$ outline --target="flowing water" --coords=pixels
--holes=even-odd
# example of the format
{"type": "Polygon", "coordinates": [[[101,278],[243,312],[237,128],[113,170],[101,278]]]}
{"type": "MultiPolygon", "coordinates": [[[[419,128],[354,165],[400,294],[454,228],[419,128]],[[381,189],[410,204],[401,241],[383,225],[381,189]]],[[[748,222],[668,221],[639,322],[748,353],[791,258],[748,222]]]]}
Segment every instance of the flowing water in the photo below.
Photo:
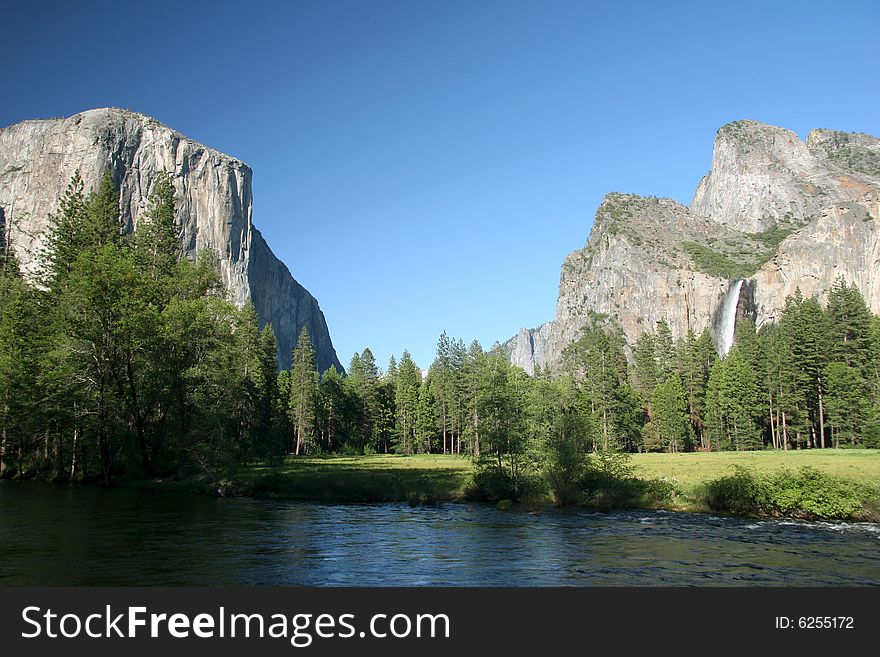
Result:
{"type": "Polygon", "coordinates": [[[734,342],[736,316],[740,293],[744,281],[740,279],[732,282],[725,295],[720,308],[720,324],[718,330],[718,347],[719,355],[723,357],[728,353],[734,342]]]}
{"type": "Polygon", "coordinates": [[[335,505],[248,499],[222,499],[186,494],[126,489],[106,489],[0,481],[0,585],[378,585],[401,586],[452,585],[496,586],[605,585],[880,585],[880,525],[742,519],[707,515],[633,510],[602,513],[583,511],[502,512],[485,505],[451,504],[413,508],[405,504],[335,505]]]}

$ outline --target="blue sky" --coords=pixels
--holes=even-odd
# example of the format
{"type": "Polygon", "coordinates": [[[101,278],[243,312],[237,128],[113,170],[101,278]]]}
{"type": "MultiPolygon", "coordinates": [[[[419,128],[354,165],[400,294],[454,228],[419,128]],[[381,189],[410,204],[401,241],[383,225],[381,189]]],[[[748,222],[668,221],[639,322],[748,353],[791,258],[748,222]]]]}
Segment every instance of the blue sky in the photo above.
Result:
{"type": "Polygon", "coordinates": [[[880,2],[613,2],[588,2],[358,1],[173,3],[82,2],[20,2],[4,8],[4,75],[0,83],[0,125],[112,105],[144,112],[198,140],[246,161],[254,170],[254,222],[293,275],[319,299],[341,361],[369,345],[381,364],[407,347],[421,367],[428,367],[441,331],[487,346],[554,317],[560,265],[567,253],[585,244],[600,198],[610,190],[671,197],[687,203],[699,178],[710,168],[713,133],[725,122],[746,117],[788,127],[804,137],[810,128],[823,127],[880,134],[880,90],[877,53],[880,2]]]}

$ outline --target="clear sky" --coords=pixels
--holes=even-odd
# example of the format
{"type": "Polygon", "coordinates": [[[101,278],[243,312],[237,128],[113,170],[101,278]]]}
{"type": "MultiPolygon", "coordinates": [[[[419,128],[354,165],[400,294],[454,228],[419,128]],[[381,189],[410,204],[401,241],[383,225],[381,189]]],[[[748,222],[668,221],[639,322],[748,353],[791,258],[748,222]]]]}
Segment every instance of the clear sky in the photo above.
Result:
{"type": "Polygon", "coordinates": [[[790,128],[803,137],[814,126],[880,134],[879,4],[876,0],[823,2],[654,2],[385,0],[285,2],[94,2],[8,2],[3,11],[3,74],[0,80],[0,125],[113,105],[146,113],[206,144],[244,160],[254,169],[254,222],[279,257],[320,302],[341,361],[369,345],[381,365],[407,347],[421,367],[428,367],[441,331],[487,346],[554,317],[560,267],[566,253],[583,246],[602,195],[612,190],[671,197],[685,203],[710,165],[713,133],[728,120],[750,118],[790,128]]]}

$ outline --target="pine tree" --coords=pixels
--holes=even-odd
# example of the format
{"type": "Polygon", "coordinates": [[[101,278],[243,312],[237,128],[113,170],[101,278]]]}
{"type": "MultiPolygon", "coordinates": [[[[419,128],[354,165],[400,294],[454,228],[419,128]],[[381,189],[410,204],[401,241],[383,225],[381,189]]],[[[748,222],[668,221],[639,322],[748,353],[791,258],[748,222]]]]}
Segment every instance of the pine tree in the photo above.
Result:
{"type": "Polygon", "coordinates": [[[655,344],[655,336],[645,331],[637,339],[633,351],[633,357],[635,365],[635,376],[639,392],[646,398],[650,399],[661,378],[660,371],[658,365],[655,344]]]}
{"type": "Polygon", "coordinates": [[[445,331],[439,337],[435,360],[430,369],[433,381],[433,390],[436,407],[437,421],[441,431],[442,445],[442,453],[447,453],[452,424],[454,389],[452,358],[452,349],[449,337],[445,331]]]}
{"type": "Polygon", "coordinates": [[[704,434],[704,422],[705,402],[709,373],[716,356],[709,331],[704,329],[698,340],[690,329],[685,337],[679,341],[677,349],[677,372],[681,380],[686,401],[693,435],[702,449],[708,449],[708,444],[704,434]]]}
{"type": "Polygon", "coordinates": [[[876,367],[871,358],[872,348],[872,315],[862,295],[854,283],[847,286],[844,278],[840,277],[833,284],[829,293],[826,311],[828,318],[828,340],[829,360],[843,363],[852,368],[876,367]]]}
{"type": "Polygon", "coordinates": [[[750,450],[760,448],[761,444],[761,434],[757,419],[760,414],[760,400],[753,370],[735,345],[723,359],[716,361],[710,374],[707,393],[706,428],[711,447],[718,449],[750,450]]]}
{"type": "Polygon", "coordinates": [[[46,251],[41,259],[45,265],[43,280],[48,285],[57,285],[60,278],[70,271],[74,261],[87,244],[86,225],[86,204],[83,181],[77,169],[68,185],[60,204],[60,209],[58,213],[49,217],[49,235],[46,251]]]}
{"type": "Polygon", "coordinates": [[[681,380],[677,374],[674,374],[656,388],[652,397],[652,422],[655,426],[657,439],[659,443],[658,447],[670,452],[676,452],[689,449],[691,441],[691,426],[689,420],[688,408],[681,380]]]}
{"type": "Polygon", "coordinates": [[[864,382],[860,370],[841,362],[832,362],[825,367],[824,375],[828,391],[826,408],[833,446],[838,448],[841,441],[848,442],[854,446],[863,440],[863,433],[867,424],[870,410],[868,398],[864,395],[864,382]]]}
{"type": "Polygon", "coordinates": [[[153,189],[148,200],[148,208],[132,239],[140,265],[151,280],[156,281],[169,278],[172,274],[180,251],[180,247],[175,219],[174,189],[171,177],[167,172],[160,172],[157,176],[153,189]]]}
{"type": "Polygon", "coordinates": [[[418,403],[415,433],[416,433],[416,442],[415,451],[431,453],[433,444],[437,437],[438,429],[435,411],[435,401],[433,391],[433,382],[430,376],[420,385],[418,403]]]}
{"type": "Polygon", "coordinates": [[[332,364],[322,375],[318,395],[320,433],[323,437],[322,444],[327,453],[338,449],[345,436],[345,429],[349,422],[347,415],[348,410],[343,378],[332,364]]]}
{"type": "Polygon", "coordinates": [[[625,343],[619,328],[605,329],[594,322],[582,330],[581,337],[566,349],[564,354],[568,371],[581,381],[590,403],[592,415],[596,418],[601,431],[601,446],[604,451],[621,447],[626,439],[615,434],[615,411],[621,407],[615,403],[620,396],[618,389],[628,381],[627,363],[623,347],[625,343]]]}
{"type": "Polygon", "coordinates": [[[315,362],[315,354],[307,328],[303,326],[293,353],[290,386],[290,416],[295,434],[293,450],[297,456],[313,446],[315,430],[317,387],[317,372],[315,362]]]}
{"type": "Polygon", "coordinates": [[[467,357],[463,366],[462,375],[466,387],[465,400],[467,419],[466,431],[471,448],[471,455],[475,458],[479,458],[481,451],[480,443],[481,425],[479,409],[479,397],[480,384],[486,364],[486,354],[478,341],[474,340],[469,347],[467,357]]]}
{"type": "Polygon", "coordinates": [[[402,355],[398,369],[395,388],[395,401],[397,424],[397,444],[396,449],[399,453],[411,454],[415,451],[417,443],[417,424],[419,397],[419,390],[421,386],[421,375],[410,354],[405,350],[402,355]]]}
{"type": "Polygon", "coordinates": [[[12,247],[11,230],[12,226],[5,216],[4,210],[0,207],[0,278],[15,278],[20,276],[19,264],[12,247]]]}
{"type": "Polygon", "coordinates": [[[89,195],[86,201],[83,230],[85,245],[89,246],[98,247],[110,244],[119,244],[122,237],[122,229],[118,189],[115,185],[111,171],[106,169],[99,183],[98,189],[89,195]]]}

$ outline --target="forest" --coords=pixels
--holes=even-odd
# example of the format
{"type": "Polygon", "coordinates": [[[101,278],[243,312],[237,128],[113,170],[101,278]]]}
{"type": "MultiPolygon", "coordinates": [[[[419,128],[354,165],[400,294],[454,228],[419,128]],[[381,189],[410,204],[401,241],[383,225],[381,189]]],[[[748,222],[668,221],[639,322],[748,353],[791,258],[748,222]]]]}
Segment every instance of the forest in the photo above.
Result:
{"type": "Polygon", "coordinates": [[[734,347],[719,359],[708,331],[676,340],[662,321],[629,346],[611,319],[596,315],[566,352],[559,370],[538,370],[533,377],[511,364],[502,348],[440,336],[434,361],[424,374],[406,350],[381,370],[369,348],[353,356],[345,374],[333,368],[318,373],[308,332],[301,331],[290,370],[279,370],[272,326],[262,326],[251,304],[238,308],[226,300],[211,254],[201,253],[194,261],[181,256],[170,175],[155,181],[144,220],[133,232],[121,223],[118,192],[108,172],[97,190],[86,195],[79,174],[72,179],[54,217],[36,278],[23,279],[3,227],[0,254],[0,477],[104,482],[199,472],[218,479],[245,465],[282,463],[290,454],[452,453],[474,458],[477,483],[495,498],[522,498],[538,471],[559,500],[566,500],[581,479],[588,459],[613,468],[613,454],[650,451],[788,450],[880,446],[880,319],[872,314],[857,288],[838,279],[823,306],[816,298],[790,297],[779,321],[758,331],[747,317],[738,322],[734,347]]]}

